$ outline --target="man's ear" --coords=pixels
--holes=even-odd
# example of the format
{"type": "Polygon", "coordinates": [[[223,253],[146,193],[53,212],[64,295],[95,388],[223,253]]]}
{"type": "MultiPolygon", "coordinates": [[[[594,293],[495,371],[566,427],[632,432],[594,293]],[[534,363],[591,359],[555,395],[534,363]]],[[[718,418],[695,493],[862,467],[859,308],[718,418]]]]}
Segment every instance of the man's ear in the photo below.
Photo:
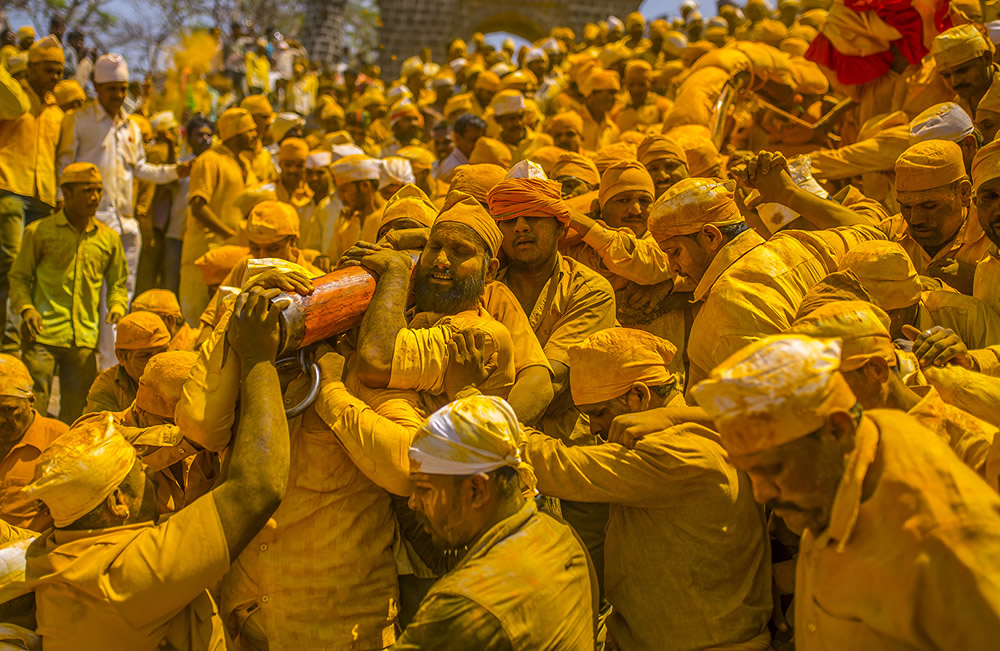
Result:
{"type": "Polygon", "coordinates": [[[961,205],[967,207],[970,205],[972,192],[972,184],[966,177],[959,182],[959,194],[961,205]]]}
{"type": "Polygon", "coordinates": [[[477,473],[466,480],[463,485],[463,492],[467,492],[468,496],[469,505],[474,508],[482,508],[488,500],[491,489],[489,476],[485,473],[477,473]]]}
{"type": "Polygon", "coordinates": [[[705,224],[699,234],[701,235],[711,251],[719,251],[725,244],[725,238],[718,227],[713,224],[705,224]]]}
{"type": "Polygon", "coordinates": [[[648,386],[643,382],[639,381],[632,384],[627,395],[626,400],[630,408],[634,412],[646,411],[649,407],[651,400],[651,392],[648,386]]]}
{"type": "Polygon", "coordinates": [[[879,384],[883,384],[888,381],[890,369],[886,360],[880,357],[873,357],[863,366],[866,377],[871,381],[879,384]]]}
{"type": "Polygon", "coordinates": [[[106,504],[109,510],[116,518],[127,519],[130,515],[129,510],[124,498],[124,494],[120,487],[116,487],[106,499],[106,504]]]}
{"type": "Polygon", "coordinates": [[[854,449],[856,436],[857,426],[854,416],[850,412],[843,410],[836,410],[828,415],[829,430],[831,434],[836,441],[841,450],[845,455],[854,449]]]}
{"type": "Polygon", "coordinates": [[[488,264],[486,272],[484,279],[486,283],[492,282],[496,277],[496,275],[499,269],[500,263],[497,258],[493,257],[488,264]]]}

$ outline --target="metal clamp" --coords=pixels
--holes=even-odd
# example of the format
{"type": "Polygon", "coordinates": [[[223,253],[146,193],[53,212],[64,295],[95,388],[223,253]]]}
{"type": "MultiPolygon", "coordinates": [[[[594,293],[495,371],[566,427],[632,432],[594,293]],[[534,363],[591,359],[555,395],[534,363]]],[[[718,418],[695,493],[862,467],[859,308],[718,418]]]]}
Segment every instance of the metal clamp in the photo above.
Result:
{"type": "Polygon", "coordinates": [[[287,419],[295,418],[305,412],[315,401],[319,394],[321,378],[321,373],[319,365],[316,361],[310,358],[310,348],[303,348],[298,351],[298,360],[299,366],[303,373],[310,377],[310,386],[306,396],[296,405],[284,411],[287,419]]]}

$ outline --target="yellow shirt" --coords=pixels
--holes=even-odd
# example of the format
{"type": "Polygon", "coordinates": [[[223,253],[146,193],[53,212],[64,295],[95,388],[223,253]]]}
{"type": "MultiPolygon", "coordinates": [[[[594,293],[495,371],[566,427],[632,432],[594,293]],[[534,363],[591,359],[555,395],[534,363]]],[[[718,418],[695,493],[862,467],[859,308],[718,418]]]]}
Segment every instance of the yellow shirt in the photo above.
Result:
{"type": "Polygon", "coordinates": [[[1000,311],[1000,253],[995,245],[990,245],[986,254],[978,264],[975,273],[973,289],[973,297],[982,301],[994,310],[1000,311]]]}
{"type": "Polygon", "coordinates": [[[93,218],[84,232],[77,232],[68,220],[62,210],[51,216],[32,223],[25,228],[20,250],[10,271],[10,307],[18,314],[33,306],[42,317],[43,329],[36,339],[39,343],[61,347],[96,347],[99,331],[99,303],[103,284],[108,285],[107,303],[109,307],[117,306],[126,307],[128,303],[126,287],[127,267],[119,234],[93,218]]]}
{"type": "Polygon", "coordinates": [[[763,511],[754,500],[749,478],[731,466],[716,433],[696,425],[681,425],[643,438],[632,451],[612,443],[572,448],[539,433],[530,434],[525,451],[538,479],[538,489],[544,494],[568,500],[611,503],[604,554],[606,594],[614,610],[608,622],[609,634],[622,649],[701,649],[755,643],[737,648],[766,650],[771,639],[766,626],[771,616],[770,554],[763,511]]]}
{"type": "Polygon", "coordinates": [[[68,426],[60,421],[44,417],[35,410],[33,421],[20,439],[0,462],[0,520],[12,525],[38,531],[44,531],[52,526],[52,520],[47,509],[37,500],[28,497],[22,492],[23,488],[34,480],[35,466],[40,455],[53,441],[68,430],[68,426]]]}
{"type": "Polygon", "coordinates": [[[946,244],[932,257],[928,254],[926,250],[909,235],[908,227],[901,215],[897,215],[879,225],[891,241],[898,242],[907,252],[918,274],[927,276],[927,269],[934,262],[944,259],[953,259],[975,266],[988,255],[990,244],[976,216],[970,213],[963,225],[952,241],[946,244]]]}
{"type": "Polygon", "coordinates": [[[876,410],[867,412],[856,434],[855,450],[847,459],[845,474],[838,488],[826,531],[804,531],[797,563],[795,606],[796,648],[802,651],[953,649],[972,651],[994,649],[1000,632],[1000,498],[952,454],[944,443],[906,415],[896,411],[876,410]],[[874,467],[879,469],[869,498],[862,500],[862,484],[874,467]]]}
{"type": "Polygon", "coordinates": [[[687,390],[708,376],[711,370],[745,345],[769,335],[778,334],[790,327],[802,298],[809,289],[828,274],[836,271],[839,261],[850,248],[863,241],[884,239],[882,232],[871,226],[856,226],[815,232],[789,231],[779,233],[766,242],[753,231],[742,232],[729,242],[718,252],[695,289],[694,300],[703,302],[692,325],[687,347],[687,355],[690,363],[687,390]]]}
{"type": "Polygon", "coordinates": [[[664,115],[672,108],[674,102],[649,91],[643,104],[637,107],[633,103],[631,96],[627,95],[626,101],[615,106],[611,112],[611,118],[622,132],[633,130],[646,131],[650,126],[662,124],[664,115]]]}
{"type": "Polygon", "coordinates": [[[230,562],[225,536],[213,498],[207,495],[157,526],[147,523],[96,530],[74,530],[51,529],[37,540],[27,554],[26,582],[36,595],[37,629],[47,651],[105,651],[109,649],[152,650],[159,648],[222,651],[227,648],[222,623],[208,590],[225,574],[230,562]]]}
{"type": "Polygon", "coordinates": [[[509,289],[502,282],[494,281],[486,285],[481,304],[490,315],[506,327],[512,338],[514,364],[516,374],[531,366],[543,366],[551,372],[551,367],[531,324],[517,300],[509,289]]]}
{"type": "MultiPolygon", "coordinates": [[[[239,232],[243,220],[235,200],[246,188],[257,184],[253,172],[245,167],[243,161],[237,158],[230,149],[223,144],[218,144],[201,154],[195,161],[190,174],[188,201],[198,196],[204,199],[215,216],[224,224],[239,232]]],[[[190,264],[207,251],[221,245],[235,242],[205,228],[189,211],[183,241],[182,264],[190,264]]]]}
{"type": "Polygon", "coordinates": [[[64,113],[55,103],[54,97],[50,92],[40,99],[28,85],[23,86],[11,77],[5,66],[0,66],[0,190],[27,197],[36,197],[49,206],[56,205],[57,182],[56,175],[56,151],[60,137],[64,113]]]}
{"type": "Polygon", "coordinates": [[[249,166],[255,177],[259,181],[264,183],[276,181],[278,177],[278,171],[275,165],[273,156],[267,149],[259,144],[254,155],[248,157],[250,162],[249,166]]]}
{"type": "Polygon", "coordinates": [[[119,364],[104,370],[98,375],[87,394],[86,404],[83,414],[103,411],[117,412],[127,409],[135,399],[138,387],[137,383],[127,374],[123,367],[119,364]]]}
{"type": "Polygon", "coordinates": [[[621,132],[617,125],[610,118],[610,114],[606,115],[599,123],[592,115],[586,106],[576,109],[583,121],[582,148],[591,151],[596,151],[617,141],[621,132]]]}
{"type": "Polygon", "coordinates": [[[325,255],[335,261],[339,259],[341,255],[359,241],[375,242],[379,228],[385,201],[380,194],[376,194],[373,210],[364,216],[348,208],[342,208],[341,213],[334,223],[333,228],[333,234],[325,255]]]}
{"type": "Polygon", "coordinates": [[[979,475],[985,477],[987,456],[996,438],[998,428],[952,405],[945,403],[936,389],[932,387],[918,389],[924,394],[919,403],[906,412],[927,429],[937,434],[965,464],[979,475]]]}
{"type": "Polygon", "coordinates": [[[583,236],[582,242],[563,248],[563,253],[595,270],[610,281],[616,290],[622,287],[630,281],[640,285],[654,285],[673,278],[666,256],[648,231],[644,236],[638,237],[627,227],[611,228],[599,221],[583,236]]]}

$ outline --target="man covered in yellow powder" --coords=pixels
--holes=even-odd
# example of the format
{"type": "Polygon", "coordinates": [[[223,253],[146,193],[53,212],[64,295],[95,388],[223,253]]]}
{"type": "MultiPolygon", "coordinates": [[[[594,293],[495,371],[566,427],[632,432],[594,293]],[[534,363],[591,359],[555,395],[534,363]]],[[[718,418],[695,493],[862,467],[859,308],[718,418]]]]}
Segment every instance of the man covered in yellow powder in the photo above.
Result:
{"type": "Polygon", "coordinates": [[[487,110],[493,99],[500,89],[500,79],[496,74],[490,71],[483,71],[478,74],[472,86],[472,90],[468,93],[458,97],[468,96],[471,101],[471,108],[467,111],[480,118],[485,118],[487,110]]]}
{"type": "Polygon", "coordinates": [[[47,510],[36,501],[26,496],[21,490],[34,479],[35,468],[41,455],[54,440],[67,431],[68,426],[58,420],[47,418],[44,413],[39,413],[32,390],[33,380],[23,363],[12,355],[0,354],[0,520],[16,527],[21,527],[40,532],[52,527],[52,520],[47,510]]]}
{"type": "Polygon", "coordinates": [[[611,120],[610,112],[614,107],[617,93],[621,90],[619,76],[617,72],[596,68],[588,73],[583,80],[580,89],[584,97],[584,105],[576,110],[582,120],[582,148],[591,151],[596,151],[616,141],[622,130],[611,120]]]}
{"type": "Polygon", "coordinates": [[[555,146],[574,153],[583,154],[583,118],[575,111],[564,111],[548,118],[543,126],[552,138],[555,146]]]}
{"type": "Polygon", "coordinates": [[[103,371],[95,380],[88,393],[84,414],[99,411],[120,411],[126,409],[135,399],[139,380],[147,364],[152,357],[167,350],[170,342],[170,335],[162,321],[158,316],[150,312],[135,312],[122,318],[116,331],[115,353],[119,363],[103,371]]]}
{"type": "Polygon", "coordinates": [[[672,138],[658,134],[647,136],[639,146],[636,153],[637,160],[645,167],[653,180],[655,189],[654,198],[658,198],[667,190],[678,182],[690,176],[687,155],[684,149],[672,138]]]}
{"type": "Polygon", "coordinates": [[[651,91],[652,66],[643,59],[629,61],[626,65],[623,81],[627,95],[626,101],[615,106],[611,113],[611,118],[622,132],[633,130],[642,131],[652,126],[662,124],[665,113],[674,105],[671,101],[651,91]]]}
{"type": "Polygon", "coordinates": [[[749,475],[757,501],[768,506],[794,531],[803,531],[796,567],[795,646],[803,651],[878,648],[987,650],[993,647],[1000,628],[1000,594],[996,588],[1000,559],[1000,498],[936,436],[900,410],[864,410],[840,371],[842,349],[839,341],[787,335],[768,337],[737,352],[693,390],[697,400],[713,418],[732,465],[749,475]]]}
{"type": "MultiPolygon", "coordinates": [[[[815,284],[833,270],[845,253],[860,242],[885,238],[877,228],[868,226],[845,227],[816,232],[794,231],[779,233],[766,242],[756,233],[748,229],[733,198],[731,186],[721,181],[691,178],[681,181],[661,196],[650,210],[649,230],[666,255],[671,269],[695,285],[694,300],[702,302],[691,328],[686,350],[689,363],[688,390],[707,376],[708,372],[745,345],[764,336],[781,332],[790,326],[802,297],[815,284]]],[[[825,202],[835,208],[843,208],[832,202],[825,202]]]]}
{"type": "Polygon", "coordinates": [[[525,123],[525,116],[526,108],[524,95],[518,90],[509,89],[498,92],[492,103],[493,114],[500,129],[497,138],[511,150],[512,163],[516,163],[530,158],[532,153],[543,147],[552,145],[552,138],[548,135],[543,133],[539,134],[528,128],[525,123]]]}
{"type": "Polygon", "coordinates": [[[199,271],[193,262],[210,250],[222,245],[235,243],[241,219],[235,200],[245,189],[257,185],[256,177],[241,157],[254,151],[258,139],[255,122],[249,112],[244,109],[227,109],[219,118],[217,125],[220,142],[197,158],[191,170],[188,199],[190,209],[184,236],[181,263],[179,298],[185,318],[193,324],[208,303],[210,296],[199,271]]]}
{"type": "Polygon", "coordinates": [[[1000,232],[1000,143],[990,143],[978,152],[973,162],[972,171],[973,192],[977,216],[982,229],[991,243],[986,254],[976,267],[974,278],[972,296],[981,300],[995,310],[1000,310],[1000,232]]]}
{"type": "Polygon", "coordinates": [[[512,408],[500,398],[485,396],[471,396],[457,400],[431,415],[418,431],[408,452],[413,491],[408,502],[438,547],[467,550],[458,565],[435,583],[393,650],[439,649],[445,651],[472,649],[543,649],[590,650],[595,645],[596,579],[585,550],[567,525],[537,510],[534,500],[524,494],[535,487],[531,466],[519,453],[524,437],[512,408]]]}
{"type": "Polygon", "coordinates": [[[424,119],[419,109],[412,99],[406,98],[401,101],[390,110],[390,119],[392,131],[392,139],[379,143],[380,157],[384,158],[395,155],[398,150],[404,147],[422,144],[422,139],[424,124],[424,119]]]}
{"type": "Polygon", "coordinates": [[[559,156],[550,171],[549,177],[560,183],[562,199],[568,199],[590,193],[597,189],[600,183],[600,175],[596,167],[591,159],[573,152],[566,151],[559,156]]]}
{"type": "Polygon", "coordinates": [[[976,110],[980,101],[993,83],[1000,69],[992,60],[990,48],[982,34],[971,23],[951,28],[937,35],[931,47],[931,53],[939,75],[958,97],[958,103],[972,118],[976,120],[976,110]]]}
{"type": "Polygon", "coordinates": [[[894,349],[889,331],[890,318],[883,310],[869,303],[854,301],[838,301],[820,307],[796,321],[786,334],[797,334],[818,338],[840,338],[842,342],[841,372],[864,409],[896,409],[906,412],[945,442],[963,462],[981,476],[985,475],[986,458],[997,434],[997,428],[943,401],[937,390],[930,386],[909,387],[901,376],[898,352],[894,349]]]}
{"type": "Polygon", "coordinates": [[[649,333],[627,328],[613,328],[596,333],[569,349],[571,388],[574,405],[589,417],[591,433],[603,440],[592,446],[571,447],[538,433],[529,433],[525,451],[543,493],[566,499],[611,503],[606,537],[604,577],[613,611],[607,625],[614,649],[768,649],[770,641],[771,587],[770,558],[762,509],[755,503],[748,478],[728,464],[717,433],[694,423],[665,428],[644,438],[632,451],[606,441],[611,421],[618,415],[655,409],[680,399],[678,379],[668,368],[677,349],[672,344],[649,333]],[[639,572],[634,564],[638,558],[650,559],[639,572]]]}
{"type": "Polygon", "coordinates": [[[258,190],[272,190],[277,200],[292,205],[303,216],[313,197],[313,191],[306,182],[305,175],[306,164],[309,153],[309,146],[303,138],[286,138],[280,145],[278,151],[278,160],[280,171],[276,180],[257,187],[258,190]]]}
{"type": "Polygon", "coordinates": [[[330,259],[336,261],[343,253],[360,240],[373,242],[378,226],[378,215],[384,203],[377,190],[380,173],[380,161],[361,154],[353,154],[337,160],[332,167],[333,174],[338,194],[343,205],[341,213],[335,222],[332,235],[327,250],[323,253],[330,259]]]}
{"type": "Polygon", "coordinates": [[[36,596],[38,632],[47,648],[104,649],[114,646],[146,648],[226,649],[224,629],[209,592],[282,501],[287,482],[289,458],[288,433],[283,418],[278,376],[273,363],[278,343],[277,319],[280,308],[270,305],[269,297],[258,290],[239,297],[228,339],[242,379],[240,418],[229,457],[229,474],[209,493],[158,525],[154,489],[133,446],[112,426],[110,416],[102,423],[87,422],[59,437],[39,459],[37,477],[25,490],[28,495],[47,504],[56,526],[41,536],[27,557],[26,583],[36,596]]]}
{"type": "Polygon", "coordinates": [[[253,151],[247,155],[250,162],[250,167],[259,181],[264,183],[276,180],[278,176],[278,170],[275,166],[274,159],[268,147],[274,143],[274,137],[271,131],[271,126],[275,119],[275,113],[271,104],[264,94],[253,94],[246,97],[241,101],[239,107],[248,111],[252,117],[256,126],[259,140],[253,151]]]}

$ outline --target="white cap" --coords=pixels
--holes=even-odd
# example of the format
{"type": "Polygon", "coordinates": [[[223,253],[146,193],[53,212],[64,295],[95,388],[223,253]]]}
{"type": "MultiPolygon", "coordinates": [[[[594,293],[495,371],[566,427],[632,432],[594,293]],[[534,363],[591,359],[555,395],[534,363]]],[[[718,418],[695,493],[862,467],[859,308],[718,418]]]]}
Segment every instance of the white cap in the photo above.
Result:
{"type": "Polygon", "coordinates": [[[1000,20],[994,20],[986,23],[985,27],[986,27],[989,39],[995,45],[1000,44],[1000,20]]]}
{"type": "Polygon", "coordinates": [[[973,132],[975,128],[971,118],[959,105],[953,102],[944,102],[930,107],[914,118],[909,125],[909,145],[913,145],[924,141],[936,139],[958,142],[973,132]]]}
{"type": "Polygon", "coordinates": [[[501,78],[514,70],[509,65],[503,62],[498,62],[489,68],[489,71],[495,74],[501,78]]]}
{"type": "Polygon", "coordinates": [[[151,126],[154,130],[165,130],[178,128],[178,124],[174,114],[172,111],[161,111],[154,114],[149,120],[151,126]]]}
{"type": "Polygon", "coordinates": [[[561,50],[559,43],[554,37],[547,37],[540,45],[541,49],[548,54],[559,54],[561,50]]]}
{"type": "Polygon", "coordinates": [[[517,163],[508,171],[504,178],[507,179],[530,179],[547,180],[547,177],[540,165],[531,161],[524,160],[517,163]]]}
{"type": "Polygon", "coordinates": [[[609,16],[607,20],[609,31],[614,30],[624,31],[624,25],[622,21],[618,18],[614,16],[609,16]]]}
{"type": "Polygon", "coordinates": [[[364,154],[365,153],[359,146],[348,144],[331,145],[331,157],[333,161],[352,155],[364,154]]]}
{"type": "Polygon", "coordinates": [[[386,94],[387,103],[391,106],[397,102],[405,98],[411,98],[414,96],[407,86],[398,85],[389,89],[386,94]]]}
{"type": "Polygon", "coordinates": [[[467,59],[460,57],[450,61],[449,65],[452,70],[456,75],[467,65],[467,59]]]}
{"type": "Polygon", "coordinates": [[[494,114],[498,117],[525,111],[526,107],[524,95],[518,93],[503,93],[498,95],[494,103],[494,114]]]}
{"type": "Polygon", "coordinates": [[[538,47],[529,49],[525,54],[523,60],[525,65],[535,61],[541,60],[546,61],[548,60],[548,56],[542,48],[538,47]]]}
{"type": "Polygon", "coordinates": [[[693,10],[697,10],[699,6],[694,0],[684,0],[680,5],[680,10],[685,8],[693,10]]]}
{"type": "Polygon", "coordinates": [[[307,156],[305,164],[306,169],[312,170],[327,167],[333,163],[333,156],[331,152],[319,151],[314,151],[307,156]]]}
{"type": "Polygon", "coordinates": [[[389,157],[381,161],[381,168],[379,176],[379,190],[390,185],[398,184],[402,185],[415,183],[415,179],[411,164],[408,159],[400,157],[389,157]]]}
{"type": "Polygon", "coordinates": [[[95,84],[119,82],[129,82],[129,72],[127,63],[123,56],[115,53],[103,55],[96,60],[93,71],[93,78],[95,84]]]}

